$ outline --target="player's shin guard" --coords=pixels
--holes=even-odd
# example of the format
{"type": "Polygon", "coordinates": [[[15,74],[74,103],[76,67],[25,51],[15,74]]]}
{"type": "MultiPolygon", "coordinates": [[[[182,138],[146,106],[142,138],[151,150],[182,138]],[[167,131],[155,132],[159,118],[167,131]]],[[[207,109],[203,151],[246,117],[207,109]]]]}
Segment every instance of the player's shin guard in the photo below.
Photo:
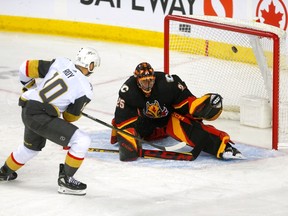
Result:
{"type": "MultiPolygon", "coordinates": [[[[138,141],[131,137],[124,134],[118,133],[119,134],[118,138],[119,148],[119,156],[121,161],[132,161],[137,160],[138,156],[139,157],[138,141]]],[[[130,128],[123,130],[125,131],[132,134],[136,136],[136,132],[134,128],[130,128]]]]}

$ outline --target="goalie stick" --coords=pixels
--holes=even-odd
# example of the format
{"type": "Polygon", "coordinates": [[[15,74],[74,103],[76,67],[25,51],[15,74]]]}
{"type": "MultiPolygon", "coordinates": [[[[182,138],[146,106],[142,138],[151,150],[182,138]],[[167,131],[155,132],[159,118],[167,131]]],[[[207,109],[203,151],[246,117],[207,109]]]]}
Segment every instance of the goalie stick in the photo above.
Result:
{"type": "MultiPolygon", "coordinates": [[[[142,149],[139,154],[139,157],[151,159],[155,158],[160,159],[177,160],[188,161],[192,161],[195,159],[192,154],[193,153],[187,152],[178,152],[164,151],[154,150],[142,149]]],[[[108,149],[94,148],[89,148],[88,151],[90,152],[94,152],[113,153],[119,153],[119,150],[108,149]]]]}
{"type": "MultiPolygon", "coordinates": [[[[139,157],[150,159],[164,159],[173,160],[192,161],[194,160],[198,157],[194,157],[192,151],[188,152],[178,152],[164,151],[154,150],[142,149],[142,150],[140,153],[139,157]]],[[[111,153],[119,154],[119,150],[112,149],[108,149],[96,148],[92,147],[88,149],[88,152],[92,152],[111,153]]],[[[237,160],[244,160],[247,158],[242,155],[242,154],[237,156],[229,155],[223,157],[223,160],[232,160],[230,159],[237,160]]]]}
{"type": "Polygon", "coordinates": [[[90,115],[82,112],[82,115],[101,124],[105,126],[115,130],[120,133],[122,133],[135,139],[143,143],[145,143],[151,146],[164,151],[174,151],[182,148],[186,146],[186,143],[184,142],[180,142],[177,144],[173,146],[166,147],[157,145],[140,138],[133,135],[127,132],[113,126],[105,122],[90,115]]]}

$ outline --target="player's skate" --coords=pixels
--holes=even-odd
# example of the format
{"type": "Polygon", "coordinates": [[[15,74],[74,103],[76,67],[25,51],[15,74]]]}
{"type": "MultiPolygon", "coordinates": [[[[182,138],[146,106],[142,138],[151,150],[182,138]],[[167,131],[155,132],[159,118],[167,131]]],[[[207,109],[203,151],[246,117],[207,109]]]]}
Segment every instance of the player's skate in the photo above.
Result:
{"type": "Polygon", "coordinates": [[[85,195],[86,193],[86,191],[87,185],[73,178],[66,175],[64,169],[64,164],[60,164],[59,176],[58,181],[59,189],[58,187],[58,192],[62,194],[81,195],[85,195]]]}
{"type": "Polygon", "coordinates": [[[7,175],[7,173],[4,167],[1,167],[0,172],[0,181],[9,181],[13,180],[17,178],[17,173],[15,172],[12,173],[7,175]]]}
{"type": "Polygon", "coordinates": [[[239,150],[234,147],[233,147],[229,144],[227,144],[227,145],[224,152],[223,151],[222,157],[224,160],[235,159],[245,159],[245,158],[239,150]]]}

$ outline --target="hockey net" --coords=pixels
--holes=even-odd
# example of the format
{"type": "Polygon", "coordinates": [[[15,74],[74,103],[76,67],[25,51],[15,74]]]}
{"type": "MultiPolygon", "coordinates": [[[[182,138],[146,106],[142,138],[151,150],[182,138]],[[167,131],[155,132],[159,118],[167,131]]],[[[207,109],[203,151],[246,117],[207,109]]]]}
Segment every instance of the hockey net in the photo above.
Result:
{"type": "Polygon", "coordinates": [[[209,92],[222,94],[224,107],[221,116],[223,118],[242,121],[242,118],[250,119],[261,118],[256,121],[266,121],[263,123],[247,124],[248,127],[270,128],[273,149],[278,149],[278,147],[288,147],[288,77],[286,35],[284,30],[272,26],[251,21],[251,22],[226,18],[206,16],[187,16],[169,15],[165,17],[164,28],[164,72],[172,74],[177,74],[184,80],[191,91],[197,97],[209,92]],[[252,114],[255,110],[256,115],[252,114]],[[242,117],[245,113],[246,117],[242,117]]]}

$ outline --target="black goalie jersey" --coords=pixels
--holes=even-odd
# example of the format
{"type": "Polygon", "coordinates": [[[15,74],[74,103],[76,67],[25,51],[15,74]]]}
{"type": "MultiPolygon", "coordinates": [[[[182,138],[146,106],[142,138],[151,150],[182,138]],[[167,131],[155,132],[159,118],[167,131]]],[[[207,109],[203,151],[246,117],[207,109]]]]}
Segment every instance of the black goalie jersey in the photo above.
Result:
{"type": "Polygon", "coordinates": [[[176,75],[169,75],[162,72],[155,72],[155,82],[150,96],[146,97],[138,86],[136,79],[133,75],[123,84],[119,92],[119,96],[115,113],[115,122],[118,128],[136,127],[137,128],[141,125],[141,121],[150,121],[155,126],[163,126],[167,124],[170,114],[177,109],[177,113],[185,115],[185,114],[189,113],[189,109],[190,105],[196,98],[187,88],[185,83],[176,75]]]}

